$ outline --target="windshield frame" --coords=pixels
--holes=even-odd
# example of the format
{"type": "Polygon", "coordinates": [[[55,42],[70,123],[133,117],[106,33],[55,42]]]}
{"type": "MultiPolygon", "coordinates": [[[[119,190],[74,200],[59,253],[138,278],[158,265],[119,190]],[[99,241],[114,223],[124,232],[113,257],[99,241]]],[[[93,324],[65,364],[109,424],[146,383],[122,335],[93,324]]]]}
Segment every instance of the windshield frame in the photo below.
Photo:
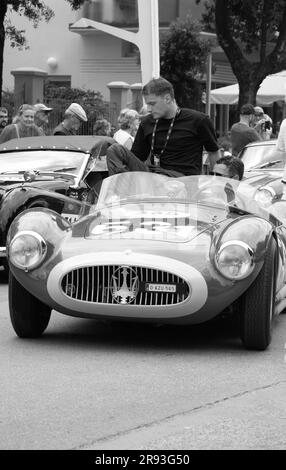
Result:
{"type": "MultiPolygon", "coordinates": [[[[262,143],[258,145],[253,145],[244,147],[239,157],[240,157],[244,164],[245,171],[249,171],[253,170],[260,169],[261,165],[271,162],[275,160],[281,160],[285,166],[286,160],[286,154],[276,149],[276,145],[275,142],[263,145],[262,143]],[[259,162],[256,161],[259,160],[259,162]]],[[[271,168],[270,166],[266,168],[271,168]]]]}

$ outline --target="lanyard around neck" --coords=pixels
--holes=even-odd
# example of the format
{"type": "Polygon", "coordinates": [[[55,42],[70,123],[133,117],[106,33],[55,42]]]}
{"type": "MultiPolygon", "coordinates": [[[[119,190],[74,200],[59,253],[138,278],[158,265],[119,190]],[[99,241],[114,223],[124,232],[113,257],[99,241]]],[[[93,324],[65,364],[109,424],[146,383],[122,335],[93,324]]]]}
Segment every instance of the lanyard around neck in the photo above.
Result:
{"type": "MultiPolygon", "coordinates": [[[[158,157],[161,157],[164,152],[166,148],[171,135],[174,124],[176,118],[180,112],[180,110],[181,109],[177,108],[175,116],[173,117],[168,130],[164,145],[159,154],[158,153],[158,157]]],[[[158,118],[155,122],[154,128],[153,129],[151,147],[151,155],[154,155],[155,139],[159,119],[158,118]]]]}

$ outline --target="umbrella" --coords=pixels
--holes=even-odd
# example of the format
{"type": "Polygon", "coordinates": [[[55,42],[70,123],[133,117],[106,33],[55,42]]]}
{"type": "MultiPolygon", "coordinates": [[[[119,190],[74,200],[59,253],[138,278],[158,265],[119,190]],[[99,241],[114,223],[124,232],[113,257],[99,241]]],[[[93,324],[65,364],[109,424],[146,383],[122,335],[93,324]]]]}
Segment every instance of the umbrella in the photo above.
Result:
{"type": "MultiPolygon", "coordinates": [[[[286,70],[285,70],[278,73],[270,75],[265,78],[261,84],[259,89],[257,93],[256,101],[257,105],[265,106],[270,105],[274,102],[282,100],[283,102],[286,98],[286,70]]],[[[227,104],[229,105],[238,103],[239,89],[238,84],[228,86],[211,90],[210,97],[210,102],[213,104],[227,104]]]]}

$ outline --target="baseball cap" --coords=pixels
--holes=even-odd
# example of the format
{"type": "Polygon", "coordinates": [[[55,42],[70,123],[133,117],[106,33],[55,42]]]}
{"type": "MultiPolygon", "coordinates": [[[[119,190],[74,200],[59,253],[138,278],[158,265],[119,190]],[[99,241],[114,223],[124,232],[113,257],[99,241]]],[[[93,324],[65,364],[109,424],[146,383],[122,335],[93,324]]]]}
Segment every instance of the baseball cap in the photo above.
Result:
{"type": "Polygon", "coordinates": [[[37,111],[43,111],[48,112],[52,110],[53,108],[48,107],[45,105],[41,103],[36,103],[34,106],[34,107],[37,113],[37,111]]]}
{"type": "Polygon", "coordinates": [[[242,105],[240,112],[241,115],[248,115],[255,114],[255,110],[253,105],[249,103],[242,105]]]}
{"type": "Polygon", "coordinates": [[[254,107],[255,114],[258,114],[256,115],[260,114],[264,114],[264,113],[263,109],[259,106],[255,106],[257,107],[254,107]]]}
{"type": "Polygon", "coordinates": [[[83,108],[77,103],[73,103],[66,109],[65,113],[68,114],[74,114],[79,120],[87,122],[87,117],[85,112],[83,108]]]}

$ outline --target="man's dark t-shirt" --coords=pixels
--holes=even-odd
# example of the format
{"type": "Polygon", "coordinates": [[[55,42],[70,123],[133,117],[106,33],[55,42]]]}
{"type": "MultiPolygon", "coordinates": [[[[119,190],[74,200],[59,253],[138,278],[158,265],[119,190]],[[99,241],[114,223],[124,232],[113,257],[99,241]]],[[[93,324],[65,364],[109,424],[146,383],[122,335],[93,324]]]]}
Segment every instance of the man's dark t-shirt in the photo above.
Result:
{"type": "MultiPolygon", "coordinates": [[[[176,117],[170,137],[165,150],[161,156],[160,161],[160,166],[165,169],[175,170],[186,175],[200,174],[202,169],[202,156],[203,148],[210,152],[216,152],[219,148],[214,128],[211,120],[206,114],[187,108],[182,108],[176,117]]],[[[155,121],[150,114],[142,119],[131,150],[139,159],[143,161],[147,160],[151,149],[152,137],[155,121]]],[[[164,146],[170,124],[173,119],[159,119],[155,136],[154,153],[159,155],[161,150],[164,146]]]]}

